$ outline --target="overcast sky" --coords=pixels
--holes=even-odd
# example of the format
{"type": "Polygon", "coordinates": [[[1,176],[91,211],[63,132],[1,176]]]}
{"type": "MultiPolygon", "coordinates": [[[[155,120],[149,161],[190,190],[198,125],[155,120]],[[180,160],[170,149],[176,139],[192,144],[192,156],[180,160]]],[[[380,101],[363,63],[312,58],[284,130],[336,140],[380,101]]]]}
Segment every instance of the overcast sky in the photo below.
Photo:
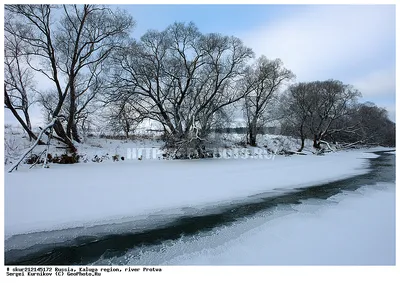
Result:
{"type": "MultiPolygon", "coordinates": [[[[271,59],[280,58],[286,67],[292,70],[297,76],[296,81],[304,81],[337,79],[354,86],[363,93],[362,101],[371,101],[387,109],[391,120],[395,118],[395,5],[173,5],[119,5],[119,7],[128,11],[135,19],[136,25],[132,32],[132,37],[139,38],[149,29],[162,30],[174,22],[194,22],[202,33],[216,32],[241,38],[245,44],[253,49],[257,56],[264,55],[271,59]]],[[[6,123],[10,121],[11,115],[7,115],[6,109],[6,123]]]]}

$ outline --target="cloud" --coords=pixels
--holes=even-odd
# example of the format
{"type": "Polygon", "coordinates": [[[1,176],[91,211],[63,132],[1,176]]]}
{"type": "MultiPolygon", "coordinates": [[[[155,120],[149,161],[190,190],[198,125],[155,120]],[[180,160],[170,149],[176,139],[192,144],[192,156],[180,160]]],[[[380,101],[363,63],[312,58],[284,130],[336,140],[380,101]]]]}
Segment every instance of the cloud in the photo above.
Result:
{"type": "Polygon", "coordinates": [[[362,97],[360,100],[361,102],[370,101],[381,107],[385,107],[388,112],[388,115],[391,120],[395,122],[395,117],[396,107],[395,102],[396,84],[395,67],[391,68],[374,70],[361,77],[352,80],[352,85],[362,93],[362,97]]]}
{"type": "Polygon", "coordinates": [[[258,56],[263,54],[270,58],[281,58],[287,67],[297,75],[299,81],[335,78],[340,79],[345,76],[341,71],[348,74],[355,71],[362,71],[360,67],[370,67],[375,64],[377,60],[389,52],[394,56],[395,44],[395,6],[384,6],[342,6],[320,5],[318,6],[309,6],[294,14],[287,15],[283,14],[279,20],[257,28],[240,36],[247,45],[253,48],[258,56]]]}
{"type": "Polygon", "coordinates": [[[389,68],[390,69],[374,70],[366,75],[354,80],[352,84],[361,92],[365,101],[370,100],[370,101],[377,100],[385,100],[394,102],[395,98],[395,84],[396,80],[395,73],[395,69],[389,68]]]}
{"type": "Polygon", "coordinates": [[[351,84],[363,93],[362,101],[371,101],[388,110],[390,119],[394,121],[395,115],[395,5],[315,5],[313,6],[300,6],[295,13],[283,13],[280,19],[271,21],[239,36],[244,42],[256,52],[257,56],[265,55],[269,58],[281,58],[285,66],[293,71],[297,77],[296,81],[304,81],[332,79],[339,79],[347,84],[351,84]]]}

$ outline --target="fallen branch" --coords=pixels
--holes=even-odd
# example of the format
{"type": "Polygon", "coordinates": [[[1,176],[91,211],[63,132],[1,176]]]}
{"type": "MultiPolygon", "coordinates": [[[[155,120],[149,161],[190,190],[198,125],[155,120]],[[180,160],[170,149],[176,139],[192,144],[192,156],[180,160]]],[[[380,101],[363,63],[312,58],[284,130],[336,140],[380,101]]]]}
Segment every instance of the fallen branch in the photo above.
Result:
{"type": "Polygon", "coordinates": [[[318,142],[323,143],[326,145],[327,145],[327,146],[329,149],[330,150],[333,152],[335,152],[335,150],[331,148],[330,144],[328,142],[321,140],[318,142]]]}
{"type": "Polygon", "coordinates": [[[363,143],[366,141],[364,140],[360,140],[362,141],[357,141],[349,144],[345,144],[340,147],[343,149],[349,148],[357,144],[363,143]]]}
{"type": "Polygon", "coordinates": [[[58,118],[53,118],[53,120],[47,125],[42,129],[34,144],[22,155],[18,161],[8,172],[9,173],[11,173],[15,168],[16,170],[18,166],[24,159],[38,144],[42,136],[46,130],[52,127],[55,123],[57,119],[58,118]]]}

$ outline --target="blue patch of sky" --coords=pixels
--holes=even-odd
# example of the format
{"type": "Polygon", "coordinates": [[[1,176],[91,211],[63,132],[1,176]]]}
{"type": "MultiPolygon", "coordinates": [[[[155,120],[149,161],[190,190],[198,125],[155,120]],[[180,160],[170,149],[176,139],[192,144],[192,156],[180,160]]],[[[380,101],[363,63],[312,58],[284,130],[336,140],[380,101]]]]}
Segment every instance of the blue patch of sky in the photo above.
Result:
{"type": "MultiPolygon", "coordinates": [[[[209,33],[214,32],[221,33],[225,35],[238,35],[261,26],[266,26],[281,18],[291,18],[309,10],[310,5],[234,5],[181,5],[177,4],[159,5],[118,5],[118,7],[125,10],[131,14],[136,21],[136,25],[132,32],[132,37],[139,39],[147,30],[152,29],[161,31],[174,22],[194,22],[202,33],[209,33]]],[[[395,65],[395,28],[393,24],[392,32],[393,36],[387,38],[387,42],[383,43],[376,43],[382,45],[382,52],[379,54],[379,58],[374,58],[361,62],[355,62],[349,66],[349,74],[345,74],[347,79],[353,70],[357,69],[357,76],[364,75],[371,69],[371,65],[377,69],[386,67],[389,65],[395,65]]],[[[341,79],[343,74],[338,69],[338,73],[331,73],[341,79]]],[[[395,9],[390,9],[393,7],[386,7],[393,11],[393,19],[395,19],[395,9]]]]}
{"type": "MultiPolygon", "coordinates": [[[[138,39],[147,31],[151,29],[162,31],[169,25],[175,22],[194,22],[201,33],[210,33],[215,32],[227,35],[238,35],[246,33],[247,31],[270,25],[276,21],[297,16],[303,13],[308,13],[310,6],[317,6],[315,5],[248,5],[244,4],[214,5],[182,5],[178,4],[152,5],[135,4],[133,5],[115,5],[118,7],[125,10],[132,15],[136,22],[136,25],[132,32],[132,37],[138,39]]],[[[395,67],[395,60],[396,48],[395,23],[388,32],[394,35],[385,37],[386,42],[377,42],[381,48],[380,54],[377,54],[375,58],[370,58],[369,60],[348,62],[346,68],[336,68],[330,71],[330,78],[344,81],[345,83],[368,74],[372,70],[386,69],[389,65],[395,67]]],[[[385,94],[381,98],[375,97],[374,102],[384,104],[388,102],[387,95],[391,96],[395,94],[385,94]]],[[[393,23],[395,22],[395,10],[394,6],[386,8],[392,11],[393,23]]]]}
{"type": "Polygon", "coordinates": [[[175,22],[194,22],[202,33],[208,33],[215,32],[227,35],[233,35],[244,32],[261,25],[266,25],[283,16],[287,17],[307,9],[307,5],[233,5],[177,5],[170,4],[168,5],[117,5],[121,8],[129,12],[137,22],[136,26],[131,36],[138,38],[149,29],[163,30],[169,25],[175,22]]]}

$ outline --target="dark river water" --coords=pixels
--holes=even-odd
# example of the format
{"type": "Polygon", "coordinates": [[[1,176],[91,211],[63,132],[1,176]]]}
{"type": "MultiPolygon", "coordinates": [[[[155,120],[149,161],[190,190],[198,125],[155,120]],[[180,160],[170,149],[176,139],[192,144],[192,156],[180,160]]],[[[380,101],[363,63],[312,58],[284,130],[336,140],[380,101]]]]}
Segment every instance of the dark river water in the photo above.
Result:
{"type": "MultiPolygon", "coordinates": [[[[80,236],[55,244],[49,243],[28,245],[22,248],[14,247],[10,248],[6,247],[15,240],[22,241],[26,239],[31,241],[37,237],[46,237],[46,233],[54,233],[54,231],[13,236],[5,241],[5,265],[89,265],[96,262],[100,258],[104,259],[122,256],[132,249],[161,244],[166,241],[176,240],[184,236],[190,236],[234,223],[234,222],[261,212],[273,209],[279,205],[295,205],[306,199],[317,199],[324,200],[343,191],[355,190],[365,185],[372,185],[378,182],[395,182],[395,155],[382,152],[376,152],[380,157],[370,160],[370,171],[365,174],[321,185],[293,189],[273,194],[269,193],[254,195],[244,200],[224,205],[220,207],[203,211],[200,215],[187,215],[179,217],[162,225],[139,231],[133,227],[121,233],[113,233],[97,235],[80,236]]],[[[62,230],[56,232],[62,234],[62,230]]]]}

